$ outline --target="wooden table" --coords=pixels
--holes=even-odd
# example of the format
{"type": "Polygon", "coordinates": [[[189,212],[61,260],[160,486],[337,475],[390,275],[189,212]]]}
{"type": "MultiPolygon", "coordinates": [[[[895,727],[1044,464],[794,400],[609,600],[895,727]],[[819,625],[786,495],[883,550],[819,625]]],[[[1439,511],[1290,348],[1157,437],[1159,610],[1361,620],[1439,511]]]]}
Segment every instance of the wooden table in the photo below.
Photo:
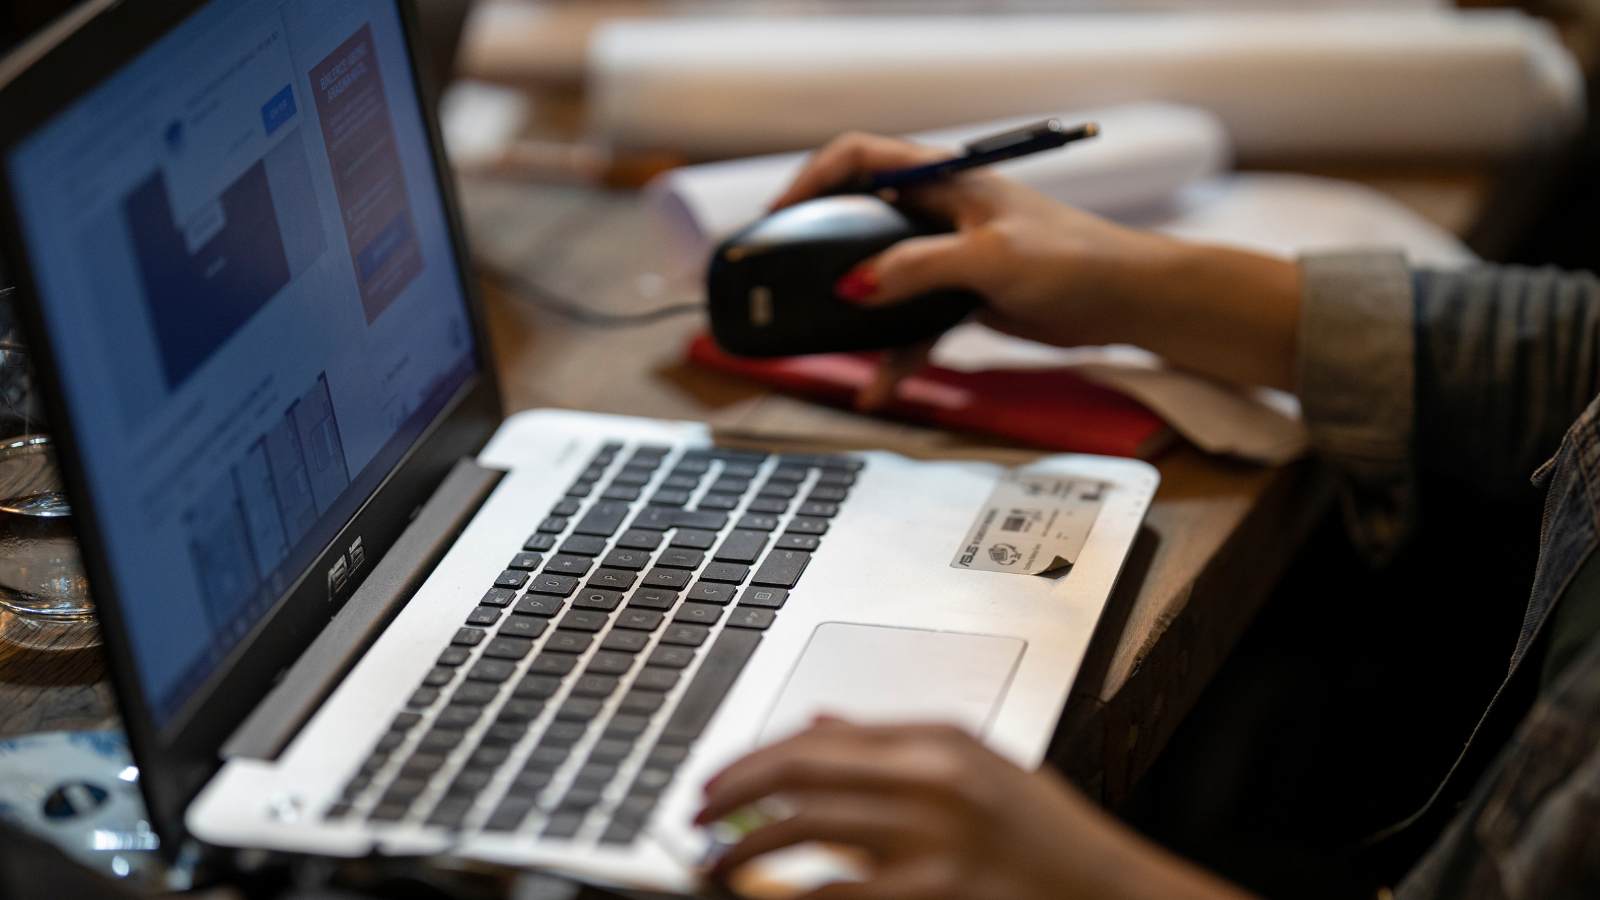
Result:
{"type": "MultiPolygon", "coordinates": [[[[1157,459],[1163,482],[1075,685],[1051,759],[1084,788],[1113,806],[1126,796],[1223,661],[1330,498],[1331,482],[1325,471],[1309,461],[1275,469],[1225,462],[1182,446],[1157,459]]],[[[1038,455],[1030,450],[855,415],[768,393],[758,386],[691,368],[682,361],[683,347],[703,323],[690,315],[635,328],[607,329],[581,326],[502,290],[487,290],[487,312],[508,413],[540,406],[706,421],[724,441],[774,448],[885,448],[926,458],[961,456],[1020,464],[1038,455]]],[[[698,298],[694,283],[675,276],[634,194],[478,180],[462,186],[473,244],[482,256],[536,275],[540,284],[595,309],[624,313],[698,298]]],[[[98,651],[29,649],[0,645],[0,738],[36,730],[114,727],[116,720],[98,651]]]]}

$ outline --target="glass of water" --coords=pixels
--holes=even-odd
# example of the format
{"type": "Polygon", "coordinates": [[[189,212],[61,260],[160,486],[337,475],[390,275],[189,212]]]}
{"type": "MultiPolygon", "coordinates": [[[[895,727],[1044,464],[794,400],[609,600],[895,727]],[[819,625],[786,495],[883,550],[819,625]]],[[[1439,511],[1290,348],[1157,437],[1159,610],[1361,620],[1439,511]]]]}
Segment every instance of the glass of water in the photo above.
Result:
{"type": "Polygon", "coordinates": [[[20,615],[63,623],[91,620],[93,607],[71,517],[71,509],[63,493],[50,438],[44,435],[23,435],[0,441],[0,607],[20,615]]]}

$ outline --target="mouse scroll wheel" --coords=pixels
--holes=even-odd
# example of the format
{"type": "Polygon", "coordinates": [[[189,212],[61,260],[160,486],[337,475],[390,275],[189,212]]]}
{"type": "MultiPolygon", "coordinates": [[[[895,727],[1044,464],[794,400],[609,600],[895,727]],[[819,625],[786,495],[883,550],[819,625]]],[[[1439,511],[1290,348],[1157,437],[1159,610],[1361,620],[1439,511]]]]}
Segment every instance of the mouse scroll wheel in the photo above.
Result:
{"type": "Polygon", "coordinates": [[[761,328],[769,326],[773,319],[772,291],[765,285],[752,287],[748,295],[749,305],[749,321],[753,327],[761,328]]]}

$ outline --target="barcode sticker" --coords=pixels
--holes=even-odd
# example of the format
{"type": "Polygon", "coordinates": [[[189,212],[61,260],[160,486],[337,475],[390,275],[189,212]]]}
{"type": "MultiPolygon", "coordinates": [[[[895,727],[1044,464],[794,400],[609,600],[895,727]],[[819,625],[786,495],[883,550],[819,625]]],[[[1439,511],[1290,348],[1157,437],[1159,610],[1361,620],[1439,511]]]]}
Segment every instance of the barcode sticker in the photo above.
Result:
{"type": "Polygon", "coordinates": [[[953,568],[1035,575],[1064,569],[1075,563],[1102,506],[1107,484],[1093,480],[1013,470],[1002,476],[979,513],[951,564],[953,568]]]}

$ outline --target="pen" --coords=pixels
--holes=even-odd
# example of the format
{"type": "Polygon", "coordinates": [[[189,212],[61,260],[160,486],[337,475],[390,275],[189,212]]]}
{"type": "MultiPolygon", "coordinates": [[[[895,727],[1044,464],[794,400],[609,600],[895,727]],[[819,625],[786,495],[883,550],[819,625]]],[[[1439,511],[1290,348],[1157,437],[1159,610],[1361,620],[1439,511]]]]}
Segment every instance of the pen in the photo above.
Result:
{"type": "Polygon", "coordinates": [[[958,172],[1060,147],[1072,142],[1097,136],[1098,125],[1092,122],[1069,128],[1056,119],[1049,119],[1026,127],[979,139],[965,145],[963,155],[947,160],[921,166],[875,173],[859,173],[831,193],[837,194],[874,193],[882,190],[903,188],[943,178],[958,172]]]}

